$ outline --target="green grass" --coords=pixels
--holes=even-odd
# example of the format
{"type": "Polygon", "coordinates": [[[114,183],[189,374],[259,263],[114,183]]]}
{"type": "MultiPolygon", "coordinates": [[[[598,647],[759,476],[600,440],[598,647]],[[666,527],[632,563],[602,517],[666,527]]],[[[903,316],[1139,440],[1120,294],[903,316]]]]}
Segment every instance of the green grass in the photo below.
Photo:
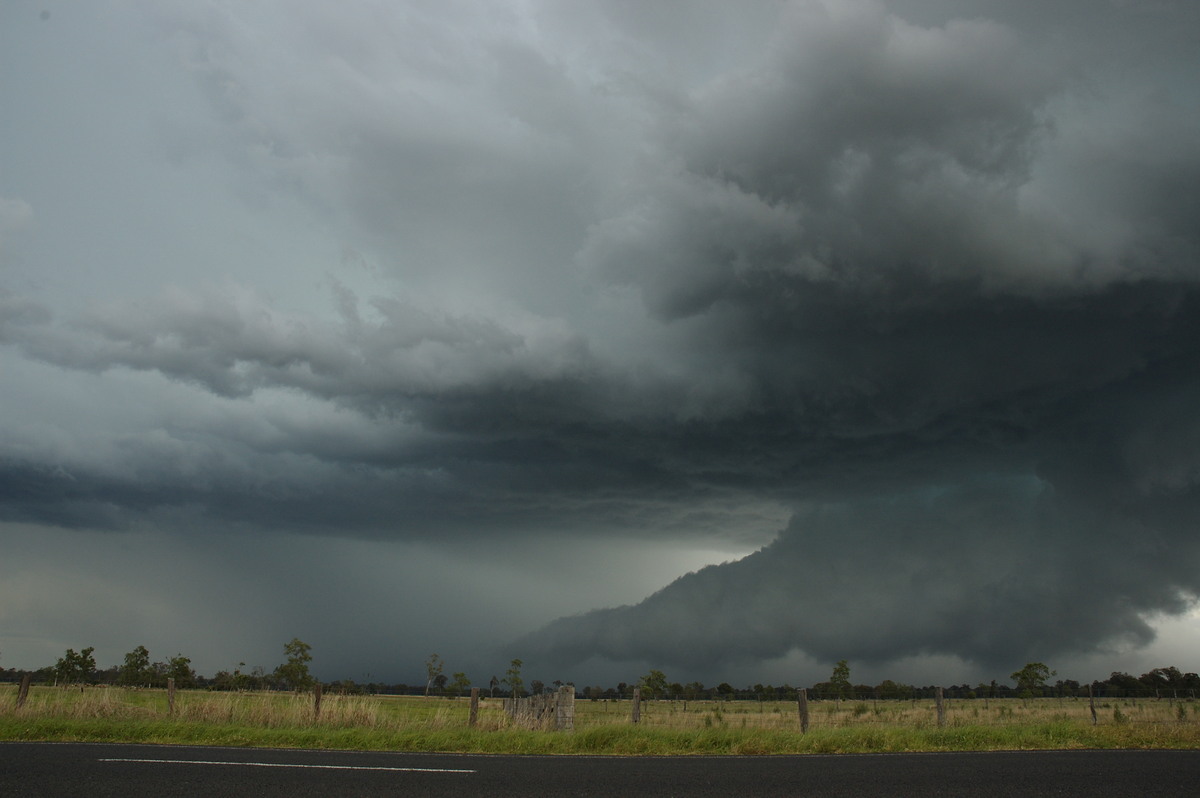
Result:
{"type": "Polygon", "coordinates": [[[498,699],[482,701],[479,726],[468,729],[468,701],[406,697],[324,696],[320,718],[314,720],[312,697],[277,693],[250,694],[179,691],[174,714],[169,713],[165,690],[33,688],[25,707],[15,708],[15,689],[0,689],[0,740],[116,742],[263,747],[527,754],[668,755],[770,755],[774,754],[1130,748],[1200,748],[1200,726],[1193,702],[1125,701],[1097,705],[1100,724],[1092,726],[1086,700],[959,700],[948,704],[945,727],[938,727],[933,702],[812,702],[809,733],[800,735],[796,704],[784,702],[643,702],[641,724],[629,724],[629,702],[576,702],[576,730],[568,732],[532,731],[511,727],[498,699]]]}

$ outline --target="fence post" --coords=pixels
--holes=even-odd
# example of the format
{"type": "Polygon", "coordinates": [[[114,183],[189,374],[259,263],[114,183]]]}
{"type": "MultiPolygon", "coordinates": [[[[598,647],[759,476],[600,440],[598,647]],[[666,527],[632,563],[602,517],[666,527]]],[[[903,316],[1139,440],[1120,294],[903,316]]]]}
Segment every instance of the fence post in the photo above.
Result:
{"type": "Polygon", "coordinates": [[[18,709],[24,705],[28,696],[31,680],[31,674],[25,673],[22,677],[18,693],[16,705],[18,709]]]}
{"type": "Polygon", "coordinates": [[[556,707],[556,729],[561,730],[574,730],[574,712],[575,690],[573,685],[563,685],[559,689],[556,707]]]}
{"type": "Polygon", "coordinates": [[[809,726],[809,715],[807,693],[807,689],[801,688],[798,692],[798,707],[801,729],[801,733],[807,733],[809,726]]]}
{"type": "Polygon", "coordinates": [[[321,683],[317,682],[314,687],[314,721],[319,720],[320,715],[323,687],[321,683]]]}
{"type": "Polygon", "coordinates": [[[479,700],[480,688],[476,687],[471,687],[470,700],[469,727],[475,727],[478,722],[479,700]]]}
{"type": "Polygon", "coordinates": [[[944,727],[945,723],[945,715],[943,695],[943,688],[939,686],[936,689],[935,698],[937,714],[937,724],[939,728],[944,727]]]}
{"type": "Polygon", "coordinates": [[[640,688],[636,687],[635,686],[633,695],[631,721],[634,725],[640,723],[640,688]]]}
{"type": "Polygon", "coordinates": [[[1098,722],[1094,699],[1094,696],[1092,684],[1089,683],[1088,687],[1089,707],[1093,726],[1097,725],[1098,722]]]}
{"type": "Polygon", "coordinates": [[[169,714],[174,714],[175,708],[175,678],[168,678],[167,682],[168,704],[168,708],[169,714]]]}

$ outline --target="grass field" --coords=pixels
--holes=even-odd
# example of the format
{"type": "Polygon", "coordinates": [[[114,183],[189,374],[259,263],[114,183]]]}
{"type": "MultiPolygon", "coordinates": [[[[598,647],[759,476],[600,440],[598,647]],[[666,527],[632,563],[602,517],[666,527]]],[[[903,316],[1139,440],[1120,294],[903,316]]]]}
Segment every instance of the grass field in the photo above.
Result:
{"type": "Polygon", "coordinates": [[[629,701],[576,701],[574,731],[550,732],[511,728],[500,699],[482,699],[478,726],[468,729],[469,701],[434,698],[324,695],[319,719],[314,719],[312,696],[277,693],[219,693],[181,690],[170,714],[165,690],[131,690],[107,687],[71,688],[34,687],[22,709],[16,708],[16,687],[0,686],[0,740],[88,741],[413,751],[538,754],[747,755],[895,751],[1002,750],[1085,748],[1200,748],[1200,702],[1132,699],[1097,701],[1098,724],[1093,726],[1087,699],[978,699],[947,701],[945,726],[939,727],[933,701],[810,702],[809,733],[800,735],[797,705],[790,702],[643,701],[640,725],[631,725],[629,701]]]}

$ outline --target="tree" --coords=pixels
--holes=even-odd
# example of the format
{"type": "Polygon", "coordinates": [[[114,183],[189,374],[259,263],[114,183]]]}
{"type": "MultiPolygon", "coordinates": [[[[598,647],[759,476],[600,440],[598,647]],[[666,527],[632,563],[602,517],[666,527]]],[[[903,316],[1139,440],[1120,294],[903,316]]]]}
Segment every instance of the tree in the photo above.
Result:
{"type": "Polygon", "coordinates": [[[160,661],[156,661],[150,665],[151,685],[158,687],[165,687],[167,683],[167,675],[168,667],[167,663],[160,661]]]}
{"type": "Polygon", "coordinates": [[[1031,697],[1036,693],[1040,693],[1048,678],[1057,674],[1042,662],[1027,663],[1023,668],[1012,673],[1010,677],[1016,684],[1020,697],[1026,698],[1031,697]]]}
{"type": "Polygon", "coordinates": [[[490,697],[493,698],[495,697],[495,691],[500,682],[496,676],[492,676],[489,684],[490,692],[490,697]]]}
{"type": "Polygon", "coordinates": [[[850,679],[850,669],[845,658],[838,661],[833,669],[829,685],[830,690],[838,699],[845,699],[851,694],[852,690],[850,679]]]}
{"type": "Polygon", "coordinates": [[[661,670],[652,669],[647,675],[642,677],[640,684],[643,693],[643,697],[651,697],[657,699],[665,692],[667,683],[665,675],[661,670]]]}
{"type": "Polygon", "coordinates": [[[57,660],[53,670],[57,680],[63,684],[80,684],[92,681],[96,668],[95,660],[92,654],[94,647],[87,647],[77,653],[72,649],[67,649],[63,657],[57,660]]]}
{"type": "Polygon", "coordinates": [[[471,683],[464,672],[457,672],[453,674],[453,680],[449,686],[450,690],[455,697],[460,696],[465,690],[469,688],[471,683]]]}
{"type": "Polygon", "coordinates": [[[191,659],[180,654],[178,654],[167,662],[167,674],[168,678],[174,679],[177,687],[183,688],[193,686],[195,679],[195,672],[190,666],[191,659]]]}
{"type": "Polygon", "coordinates": [[[1058,680],[1055,684],[1057,694],[1061,696],[1064,695],[1075,696],[1080,694],[1081,685],[1077,680],[1058,680]]]}
{"type": "Polygon", "coordinates": [[[145,646],[140,645],[125,655],[124,663],[119,670],[119,683],[127,686],[142,685],[148,685],[152,682],[153,676],[150,665],[149,653],[145,646]]]}
{"type": "Polygon", "coordinates": [[[524,683],[521,676],[521,669],[523,662],[520,658],[511,660],[510,666],[506,671],[505,679],[501,681],[509,687],[512,698],[520,697],[523,693],[524,683]]]}
{"type": "Polygon", "coordinates": [[[90,646],[81,650],[78,659],[78,672],[80,677],[80,681],[85,681],[89,682],[94,681],[96,669],[95,659],[92,655],[94,648],[90,646]]]}
{"type": "Polygon", "coordinates": [[[240,691],[250,689],[251,687],[251,677],[242,671],[245,666],[246,662],[239,662],[238,667],[234,669],[232,676],[232,684],[233,688],[240,691]]]}
{"type": "Polygon", "coordinates": [[[875,689],[880,698],[887,699],[897,699],[907,697],[911,695],[912,689],[910,686],[897,683],[892,680],[888,679],[880,683],[875,689]]]}
{"type": "Polygon", "coordinates": [[[427,680],[425,692],[425,696],[429,696],[431,688],[438,676],[442,674],[444,666],[444,662],[437,653],[432,653],[426,663],[427,675],[427,680]]]}
{"type": "Polygon", "coordinates": [[[1161,688],[1177,688],[1184,687],[1185,683],[1184,677],[1177,667],[1172,666],[1164,668],[1155,668],[1139,677],[1137,681],[1151,689],[1157,690],[1161,688]]]}
{"type": "Polygon", "coordinates": [[[267,679],[264,666],[260,665],[254,665],[252,669],[247,681],[247,688],[257,690],[262,689],[265,684],[267,679]]]}
{"type": "Polygon", "coordinates": [[[1131,693],[1135,694],[1142,686],[1140,681],[1135,677],[1130,674],[1123,672],[1112,672],[1106,683],[1117,688],[1126,693],[1131,693]]]}
{"type": "Polygon", "coordinates": [[[293,638],[290,642],[284,644],[284,650],[287,658],[286,662],[275,669],[274,676],[288,688],[298,692],[310,689],[316,681],[310,674],[308,664],[312,659],[311,652],[311,646],[297,638],[293,638]]]}
{"type": "Polygon", "coordinates": [[[535,679],[530,682],[530,687],[531,695],[540,695],[544,691],[545,685],[542,681],[535,679]]]}

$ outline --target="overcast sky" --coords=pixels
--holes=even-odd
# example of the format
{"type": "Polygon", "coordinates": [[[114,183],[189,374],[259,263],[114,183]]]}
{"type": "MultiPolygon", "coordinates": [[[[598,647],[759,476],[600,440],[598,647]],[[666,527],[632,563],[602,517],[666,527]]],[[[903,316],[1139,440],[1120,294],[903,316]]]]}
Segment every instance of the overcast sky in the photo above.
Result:
{"type": "Polygon", "coordinates": [[[1036,659],[1080,680],[1167,665],[1200,671],[1200,173],[1200,5],[1190,0],[927,0],[267,2],[5,0],[0,18],[0,667],[39,667],[89,644],[104,667],[141,644],[158,660],[183,652],[201,672],[279,663],[292,636],[312,644],[319,677],[416,682],[431,651],[481,685],[518,655],[531,678],[612,684],[660,667],[673,680],[812,683],[848,658],[854,682],[893,678],[927,684],[997,679],[1036,659]]]}

